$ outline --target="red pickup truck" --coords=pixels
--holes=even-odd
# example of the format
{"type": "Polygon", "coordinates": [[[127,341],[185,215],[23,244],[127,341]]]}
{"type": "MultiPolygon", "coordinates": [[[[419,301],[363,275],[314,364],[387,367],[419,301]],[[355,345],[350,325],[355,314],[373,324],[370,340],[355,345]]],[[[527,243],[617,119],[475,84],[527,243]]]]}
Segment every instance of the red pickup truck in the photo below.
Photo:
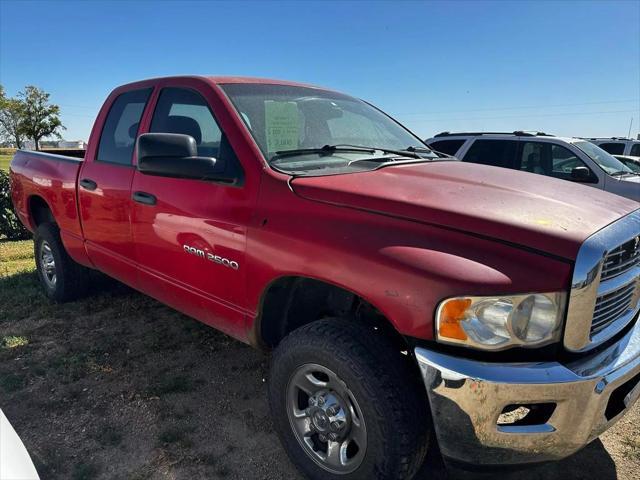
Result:
{"type": "Polygon", "coordinates": [[[46,294],[55,301],[70,300],[84,292],[88,269],[97,269],[244,342],[273,353],[268,388],[274,425],[291,459],[308,478],[379,479],[413,477],[422,464],[431,439],[436,439],[446,460],[463,464],[512,465],[563,458],[581,448],[620,418],[640,396],[640,211],[638,203],[594,189],[524,172],[460,162],[432,151],[399,123],[366,102],[333,91],[289,82],[229,77],[174,77],[141,81],[117,88],[107,99],[96,120],[84,160],[20,150],[11,163],[12,197],[21,221],[34,232],[37,269],[46,294]]]}

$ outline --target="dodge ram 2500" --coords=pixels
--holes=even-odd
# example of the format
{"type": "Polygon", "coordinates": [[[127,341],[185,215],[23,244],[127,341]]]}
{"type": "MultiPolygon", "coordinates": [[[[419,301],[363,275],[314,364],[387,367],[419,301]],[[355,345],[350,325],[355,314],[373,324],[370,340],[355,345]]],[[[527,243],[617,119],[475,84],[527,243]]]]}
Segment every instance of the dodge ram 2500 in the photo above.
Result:
{"type": "Polygon", "coordinates": [[[97,269],[244,342],[272,352],[268,392],[275,427],[290,458],[309,479],[411,479],[423,462],[431,438],[436,438],[446,461],[488,465],[512,465],[563,458],[581,448],[618,420],[640,396],[640,210],[634,201],[561,180],[482,165],[463,163],[434,152],[399,123],[366,102],[333,91],[288,82],[229,77],[174,77],[141,81],[116,88],[97,115],[84,160],[20,150],[11,163],[12,199],[21,221],[34,232],[36,266],[44,291],[54,301],[68,301],[85,291],[88,269],[97,269]]]}

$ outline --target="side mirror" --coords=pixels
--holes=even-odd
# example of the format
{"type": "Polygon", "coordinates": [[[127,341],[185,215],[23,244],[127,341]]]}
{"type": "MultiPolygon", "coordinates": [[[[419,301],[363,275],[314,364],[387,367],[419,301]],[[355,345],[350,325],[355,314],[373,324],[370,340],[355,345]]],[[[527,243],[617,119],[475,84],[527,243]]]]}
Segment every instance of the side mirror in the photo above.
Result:
{"type": "Polygon", "coordinates": [[[571,178],[573,181],[590,183],[594,181],[593,176],[591,172],[588,167],[584,166],[579,166],[571,170],[571,178]]]}
{"type": "Polygon", "coordinates": [[[147,133],[139,136],[136,145],[138,169],[142,174],[177,178],[231,182],[235,180],[224,174],[225,170],[224,162],[212,157],[201,157],[197,155],[197,145],[195,139],[188,135],[168,133],[147,133]]]}

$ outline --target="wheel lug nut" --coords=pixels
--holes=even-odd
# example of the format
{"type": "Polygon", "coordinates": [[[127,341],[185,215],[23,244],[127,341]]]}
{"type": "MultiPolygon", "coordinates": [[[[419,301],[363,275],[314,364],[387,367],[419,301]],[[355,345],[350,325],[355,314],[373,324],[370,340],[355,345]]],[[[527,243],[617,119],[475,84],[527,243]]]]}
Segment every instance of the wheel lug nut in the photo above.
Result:
{"type": "Polygon", "coordinates": [[[318,396],[317,403],[319,406],[323,406],[325,402],[325,400],[323,396],[320,396],[319,398],[318,396]]]}
{"type": "Polygon", "coordinates": [[[331,423],[331,428],[335,430],[339,430],[341,427],[341,423],[336,421],[335,421],[331,423]]]}
{"type": "Polygon", "coordinates": [[[320,435],[319,436],[319,440],[323,442],[326,442],[327,440],[326,436],[322,434],[320,435]]]}
{"type": "Polygon", "coordinates": [[[335,441],[338,439],[338,435],[335,433],[330,433],[328,436],[330,440],[335,441]]]}
{"type": "Polygon", "coordinates": [[[311,431],[315,431],[316,429],[315,425],[312,421],[309,425],[309,430],[311,431]]]}
{"type": "Polygon", "coordinates": [[[334,416],[338,414],[340,410],[340,407],[335,405],[331,406],[327,411],[327,412],[330,416],[334,416]]]}

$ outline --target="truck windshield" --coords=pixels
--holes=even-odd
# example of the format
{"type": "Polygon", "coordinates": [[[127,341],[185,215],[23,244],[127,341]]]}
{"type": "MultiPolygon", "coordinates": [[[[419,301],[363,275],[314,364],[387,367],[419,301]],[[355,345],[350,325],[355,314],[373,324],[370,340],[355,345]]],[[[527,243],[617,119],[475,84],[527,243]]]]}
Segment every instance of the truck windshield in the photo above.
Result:
{"type": "Polygon", "coordinates": [[[608,153],[593,143],[585,141],[577,141],[573,144],[580,149],[603,169],[608,175],[619,175],[629,173],[633,173],[628,167],[608,153]]]}
{"type": "Polygon", "coordinates": [[[231,101],[251,133],[268,162],[277,169],[295,173],[312,172],[315,176],[323,170],[332,173],[376,168],[381,163],[400,160],[417,161],[437,160],[438,156],[434,153],[419,139],[389,117],[364,101],[338,93],[315,88],[284,85],[262,84],[223,84],[222,88],[231,101]]]}

